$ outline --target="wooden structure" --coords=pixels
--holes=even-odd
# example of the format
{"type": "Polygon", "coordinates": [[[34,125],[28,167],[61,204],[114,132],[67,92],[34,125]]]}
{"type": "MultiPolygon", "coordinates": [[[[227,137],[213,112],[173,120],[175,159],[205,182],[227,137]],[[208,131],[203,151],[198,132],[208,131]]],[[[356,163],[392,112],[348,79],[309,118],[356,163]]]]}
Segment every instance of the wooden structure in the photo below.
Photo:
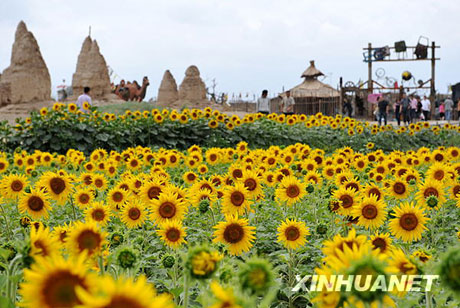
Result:
{"type": "MultiPolygon", "coordinates": [[[[326,115],[334,115],[340,112],[340,92],[332,87],[318,80],[317,77],[325,75],[315,67],[314,61],[310,61],[310,66],[305,70],[301,76],[305,81],[289,90],[295,101],[294,112],[297,114],[301,114],[312,115],[321,112],[326,115]]],[[[282,92],[279,97],[271,100],[271,112],[280,112],[279,108],[279,104],[282,98],[286,96],[286,92],[282,92]]]]}
{"type": "MultiPolygon", "coordinates": [[[[407,90],[430,89],[430,99],[433,103],[436,94],[435,81],[435,69],[436,61],[441,59],[436,57],[436,49],[441,47],[436,45],[434,41],[429,45],[425,45],[427,55],[424,57],[417,56],[418,46],[407,46],[404,51],[398,52],[395,46],[391,47],[387,46],[377,48],[373,47],[371,43],[368,43],[368,47],[363,49],[364,62],[368,63],[368,80],[361,84],[357,85],[347,81],[344,85],[341,77],[340,82],[340,104],[342,107],[345,95],[352,95],[359,96],[365,99],[365,112],[368,117],[372,117],[372,104],[367,101],[367,97],[375,91],[384,92],[389,92],[393,94],[399,93],[400,95],[407,90]],[[414,61],[430,61],[431,65],[431,78],[422,82],[417,86],[401,86],[397,88],[382,84],[373,79],[373,63],[384,62],[411,62],[414,61]],[[378,56],[379,52],[387,52],[378,56]],[[428,51],[431,51],[430,57],[428,51]]],[[[431,104],[432,112],[434,114],[435,104],[431,104]]]]}

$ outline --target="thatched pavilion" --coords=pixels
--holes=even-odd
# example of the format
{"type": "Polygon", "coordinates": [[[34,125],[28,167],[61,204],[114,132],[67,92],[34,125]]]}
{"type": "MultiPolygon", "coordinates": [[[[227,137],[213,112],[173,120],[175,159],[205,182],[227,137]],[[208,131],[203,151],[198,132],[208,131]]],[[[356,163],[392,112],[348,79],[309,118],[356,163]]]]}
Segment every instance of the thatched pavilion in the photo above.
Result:
{"type": "MultiPolygon", "coordinates": [[[[290,89],[291,95],[295,100],[295,106],[294,111],[298,114],[316,114],[317,112],[321,112],[326,115],[334,115],[339,112],[340,92],[329,85],[328,85],[316,79],[320,76],[324,76],[324,74],[315,67],[314,61],[310,61],[310,66],[302,73],[301,77],[305,80],[300,84],[290,89]]],[[[275,103],[272,102],[272,106],[275,108],[274,112],[278,111],[278,104],[280,100],[279,98],[274,100],[275,103]]],[[[286,96],[285,92],[280,94],[281,98],[286,96]]]]}

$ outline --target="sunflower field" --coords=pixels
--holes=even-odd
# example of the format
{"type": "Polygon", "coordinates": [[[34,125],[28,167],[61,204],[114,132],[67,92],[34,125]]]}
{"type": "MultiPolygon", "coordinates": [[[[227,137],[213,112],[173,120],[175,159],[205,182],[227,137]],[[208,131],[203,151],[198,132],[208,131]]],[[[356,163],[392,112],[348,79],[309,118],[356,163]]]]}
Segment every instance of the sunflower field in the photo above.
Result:
{"type": "Polygon", "coordinates": [[[422,123],[414,124],[407,129],[379,128],[353,119],[318,115],[289,117],[249,115],[242,119],[210,110],[156,111],[119,116],[99,114],[94,109],[85,114],[59,104],[52,110],[44,110],[14,127],[3,126],[4,151],[0,153],[0,240],[0,307],[60,308],[64,307],[95,308],[111,307],[138,308],[200,307],[223,308],[286,307],[460,307],[460,168],[459,127],[451,125],[442,128],[422,123]],[[394,291],[383,288],[374,292],[357,288],[310,291],[296,288],[305,275],[360,275],[365,273],[370,276],[439,275],[429,290],[394,291]],[[136,135],[132,128],[148,126],[151,130],[150,140],[124,140],[121,127],[136,135]],[[300,142],[310,132],[326,146],[300,142]],[[278,140],[271,138],[293,132],[300,133],[278,140]],[[185,136],[168,139],[170,130],[185,136]],[[70,135],[73,129],[81,130],[81,136],[70,135]],[[33,135],[41,128],[45,135],[33,135]],[[268,128],[267,137],[259,130],[268,128]]]}
{"type": "Polygon", "coordinates": [[[407,127],[395,128],[391,125],[382,127],[339,115],[334,117],[324,116],[320,113],[313,116],[299,115],[289,116],[273,114],[265,116],[261,114],[248,114],[241,118],[236,115],[230,115],[208,108],[203,110],[193,109],[174,110],[158,109],[139,111],[127,110],[123,115],[101,112],[95,107],[87,107],[86,112],[81,112],[74,103],[68,105],[57,103],[51,109],[43,108],[38,112],[33,112],[29,118],[17,120],[17,124],[12,126],[5,122],[0,123],[0,150],[7,151],[18,148],[31,152],[36,150],[65,154],[68,149],[75,149],[83,152],[87,155],[99,148],[121,152],[130,147],[142,146],[147,147],[186,150],[195,144],[204,148],[219,147],[234,147],[241,141],[247,142],[251,149],[259,148],[266,149],[274,145],[284,147],[298,143],[306,144],[314,148],[319,148],[329,153],[346,146],[356,151],[365,151],[368,142],[375,144],[376,148],[387,152],[394,150],[408,151],[424,147],[455,146],[460,144],[460,126],[447,124],[442,127],[436,125],[432,126],[427,122],[412,123],[407,127]]]}

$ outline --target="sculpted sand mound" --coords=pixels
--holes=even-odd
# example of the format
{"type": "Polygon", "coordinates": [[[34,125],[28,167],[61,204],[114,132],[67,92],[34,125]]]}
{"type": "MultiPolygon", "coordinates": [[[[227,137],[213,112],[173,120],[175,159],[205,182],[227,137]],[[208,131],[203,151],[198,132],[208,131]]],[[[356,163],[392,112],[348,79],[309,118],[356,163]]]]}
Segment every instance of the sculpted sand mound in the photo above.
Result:
{"type": "Polygon", "coordinates": [[[169,70],[166,70],[159,88],[158,94],[158,98],[157,99],[159,103],[165,104],[169,104],[174,102],[178,100],[179,96],[176,82],[173,76],[170,72],[169,70]]]}
{"type": "Polygon", "coordinates": [[[23,103],[35,101],[45,101],[50,100],[51,90],[51,85],[50,74],[41,54],[40,49],[36,40],[32,33],[28,29],[22,20],[18,25],[15,35],[15,39],[12,50],[11,63],[9,67],[4,70],[0,78],[0,104],[17,103],[23,103]]]}
{"type": "Polygon", "coordinates": [[[87,86],[91,88],[90,96],[94,98],[102,98],[107,95],[111,94],[110,79],[106,62],[100,51],[96,40],[92,40],[88,35],[84,41],[78,58],[76,71],[73,75],[72,86],[74,95],[78,96],[83,92],[83,88],[87,86]]]}
{"type": "Polygon", "coordinates": [[[206,87],[200,76],[200,73],[198,69],[195,65],[193,65],[186,69],[185,76],[179,88],[179,99],[193,102],[198,101],[206,100],[206,87]]]}

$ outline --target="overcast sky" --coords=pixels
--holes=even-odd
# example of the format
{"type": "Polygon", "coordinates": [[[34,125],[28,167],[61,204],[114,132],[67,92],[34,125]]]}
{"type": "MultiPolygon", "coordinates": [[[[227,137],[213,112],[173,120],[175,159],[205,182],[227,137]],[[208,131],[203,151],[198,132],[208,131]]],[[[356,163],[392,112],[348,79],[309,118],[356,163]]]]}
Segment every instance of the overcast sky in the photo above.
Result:
{"type": "MultiPolygon", "coordinates": [[[[346,0],[173,0],[165,1],[143,0],[131,1],[113,0],[109,1],[87,0],[0,0],[0,71],[9,65],[15,29],[20,20],[24,20],[37,39],[52,78],[53,88],[64,78],[70,83],[81,45],[91,25],[93,39],[97,40],[108,65],[120,76],[128,80],[140,80],[146,74],[151,82],[146,98],[156,97],[164,70],[170,69],[178,84],[183,80],[185,69],[192,64],[197,65],[205,82],[209,83],[214,77],[217,81],[217,91],[231,93],[258,93],[266,87],[273,94],[280,92],[283,87],[290,88],[301,82],[300,76],[312,59],[318,68],[328,76],[323,80],[336,88],[340,75],[347,81],[367,80],[367,66],[363,61],[362,49],[371,41],[374,46],[393,45],[395,41],[405,40],[409,46],[415,44],[421,34],[441,45],[436,75],[438,91],[446,93],[449,85],[460,81],[460,0],[394,0],[378,1],[346,0]]],[[[376,64],[375,68],[383,67],[387,76],[399,79],[403,70],[410,70],[417,79],[430,79],[430,61],[400,64],[386,63],[376,64]]]]}

